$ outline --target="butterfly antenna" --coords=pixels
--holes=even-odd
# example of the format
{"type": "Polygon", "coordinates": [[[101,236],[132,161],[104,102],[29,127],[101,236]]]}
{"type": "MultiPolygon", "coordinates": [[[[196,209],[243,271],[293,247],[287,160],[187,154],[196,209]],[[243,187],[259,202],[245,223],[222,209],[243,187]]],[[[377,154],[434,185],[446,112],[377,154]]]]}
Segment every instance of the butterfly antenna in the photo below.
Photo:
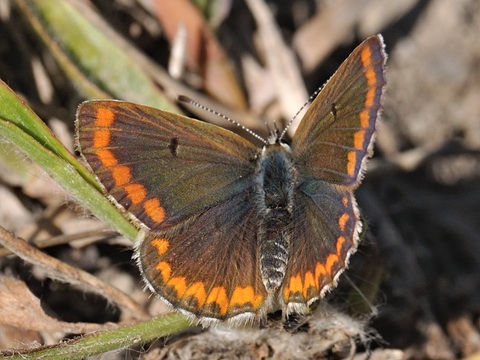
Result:
{"type": "Polygon", "coordinates": [[[288,130],[291,125],[302,111],[310,104],[311,104],[323,87],[323,85],[317,89],[308,99],[301,107],[288,123],[278,138],[280,140],[282,139],[288,130]]]}
{"type": "Polygon", "coordinates": [[[262,137],[250,129],[241,124],[227,116],[209,108],[197,102],[186,96],[182,95],[180,95],[177,99],[181,102],[191,105],[206,111],[219,117],[224,119],[237,126],[251,135],[256,138],[263,142],[265,144],[267,144],[267,141],[262,137]]]}

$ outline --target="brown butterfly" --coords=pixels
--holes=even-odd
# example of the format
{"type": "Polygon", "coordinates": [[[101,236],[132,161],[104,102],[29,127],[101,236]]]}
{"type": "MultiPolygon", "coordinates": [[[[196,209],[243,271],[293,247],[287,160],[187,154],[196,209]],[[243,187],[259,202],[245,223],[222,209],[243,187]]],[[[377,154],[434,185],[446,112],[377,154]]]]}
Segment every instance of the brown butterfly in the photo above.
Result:
{"type": "Polygon", "coordinates": [[[349,258],[356,249],[361,225],[353,192],[360,183],[366,160],[370,155],[385,82],[384,70],[386,58],[382,37],[376,34],[358,46],[319,92],[299,125],[290,145],[282,141],[285,132],[265,141],[265,146],[259,148],[240,136],[220,127],[175,114],[144,106],[120,101],[87,101],[78,108],[78,145],[85,159],[104,187],[110,198],[131,214],[146,232],[136,248],[136,259],[148,287],[174,308],[199,319],[204,324],[220,320],[241,323],[254,321],[273,309],[281,308],[286,313],[307,311],[309,306],[336,285],[337,279],[347,266],[349,258]]]}

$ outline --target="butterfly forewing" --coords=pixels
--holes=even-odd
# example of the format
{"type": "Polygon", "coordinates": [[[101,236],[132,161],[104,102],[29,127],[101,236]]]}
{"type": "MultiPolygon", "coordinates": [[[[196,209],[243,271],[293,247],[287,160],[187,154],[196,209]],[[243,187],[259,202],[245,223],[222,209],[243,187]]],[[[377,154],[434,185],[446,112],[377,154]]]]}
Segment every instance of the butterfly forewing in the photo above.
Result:
{"type": "Polygon", "coordinates": [[[331,183],[347,186],[356,186],[360,177],[364,161],[369,156],[370,146],[372,142],[381,101],[384,83],[384,66],[386,58],[383,48],[383,42],[380,36],[372,36],[357,47],[326,84],[313,102],[302,120],[292,141],[292,148],[297,165],[303,176],[307,178],[321,179],[331,183]]]}
{"type": "Polygon", "coordinates": [[[90,101],[81,105],[77,113],[78,123],[78,142],[84,157],[109,194],[126,210],[151,229],[158,228],[162,224],[170,226],[194,215],[245,190],[250,184],[254,168],[251,162],[257,151],[253,145],[239,136],[219,127],[188,118],[144,106],[118,101],[90,101]]]}

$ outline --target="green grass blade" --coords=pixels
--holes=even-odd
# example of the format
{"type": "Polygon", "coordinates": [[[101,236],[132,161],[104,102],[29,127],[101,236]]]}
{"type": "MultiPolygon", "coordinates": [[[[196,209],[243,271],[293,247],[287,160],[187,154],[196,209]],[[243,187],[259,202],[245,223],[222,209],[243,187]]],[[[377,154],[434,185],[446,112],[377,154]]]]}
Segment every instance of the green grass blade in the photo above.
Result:
{"type": "Polygon", "coordinates": [[[50,130],[36,115],[32,110],[11,91],[5,83],[0,82],[0,137],[13,144],[45,170],[56,182],[62,186],[81,203],[91,210],[94,215],[113,226],[129,239],[135,239],[138,231],[102,193],[94,177],[55,137],[50,130]]]}

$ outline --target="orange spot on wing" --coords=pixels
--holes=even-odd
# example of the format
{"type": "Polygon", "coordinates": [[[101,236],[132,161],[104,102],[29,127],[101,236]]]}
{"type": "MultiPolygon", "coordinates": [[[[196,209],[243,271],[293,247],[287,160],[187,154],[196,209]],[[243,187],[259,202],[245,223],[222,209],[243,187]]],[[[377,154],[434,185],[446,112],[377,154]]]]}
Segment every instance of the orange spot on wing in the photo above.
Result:
{"type": "Polygon", "coordinates": [[[263,298],[261,295],[256,295],[252,286],[248,286],[244,288],[242,287],[236,287],[230,300],[229,306],[242,306],[246,304],[250,303],[254,309],[257,309],[261,302],[263,298]]]}
{"type": "Polygon", "coordinates": [[[302,279],[299,273],[295,276],[291,276],[290,278],[289,285],[284,290],[284,301],[289,302],[292,293],[293,294],[298,293],[303,294],[303,290],[302,279]]]}
{"type": "Polygon", "coordinates": [[[145,199],[146,195],[146,190],[143,185],[137,184],[129,184],[124,187],[125,191],[126,191],[128,196],[134,205],[136,205],[140,203],[145,199]]]}
{"type": "Polygon", "coordinates": [[[158,263],[157,267],[156,267],[160,272],[162,276],[163,282],[167,282],[171,275],[171,267],[167,262],[163,261],[163,262],[158,263]]]}
{"type": "MultiPolygon", "coordinates": [[[[357,149],[362,149],[364,148],[363,145],[365,138],[365,130],[359,130],[354,133],[354,147],[357,149]]],[[[363,127],[363,124],[362,125],[363,127]]],[[[367,125],[368,127],[368,124],[367,125]]]]}
{"type": "Polygon", "coordinates": [[[158,198],[152,198],[154,199],[150,199],[145,202],[144,207],[145,212],[154,222],[159,223],[163,222],[165,218],[166,213],[165,208],[161,207],[160,202],[158,198]]]}
{"type": "Polygon", "coordinates": [[[116,158],[110,150],[103,149],[97,151],[96,154],[104,167],[109,167],[116,166],[118,162],[116,158]]]}
{"type": "Polygon", "coordinates": [[[305,299],[307,298],[308,290],[313,287],[314,288],[316,288],[316,282],[314,276],[311,271],[309,271],[305,274],[304,279],[303,290],[303,294],[305,299]]]}
{"type": "Polygon", "coordinates": [[[370,119],[371,119],[370,116],[369,109],[368,107],[371,105],[367,105],[365,102],[366,109],[362,110],[360,114],[360,123],[361,127],[365,128],[369,127],[370,119]]]}
{"type": "Polygon", "coordinates": [[[342,236],[337,239],[336,247],[337,255],[340,255],[341,251],[342,251],[343,245],[345,242],[346,241],[345,237],[342,236]]]}
{"type": "Polygon", "coordinates": [[[366,76],[368,85],[372,86],[376,84],[377,80],[376,78],[376,74],[372,65],[370,59],[369,59],[368,63],[364,63],[364,65],[367,69],[365,76],[366,76]]]}
{"type": "Polygon", "coordinates": [[[348,161],[347,168],[347,174],[351,177],[353,177],[355,174],[356,165],[357,161],[356,152],[352,151],[350,151],[349,153],[348,151],[347,160],[348,161]]]}
{"type": "Polygon", "coordinates": [[[131,175],[130,168],[126,166],[117,166],[112,169],[112,176],[117,186],[121,186],[128,183],[131,179],[131,175]]]}
{"type": "Polygon", "coordinates": [[[103,148],[109,145],[110,141],[110,131],[106,129],[95,130],[94,135],[93,144],[93,148],[103,148]]]}
{"type": "Polygon", "coordinates": [[[361,58],[363,65],[366,70],[366,74],[367,82],[370,85],[374,85],[376,82],[376,75],[374,69],[373,70],[371,59],[372,61],[372,55],[371,48],[369,47],[365,47],[361,53],[361,58]]]}
{"type": "Polygon", "coordinates": [[[327,274],[327,270],[326,270],[324,265],[318,262],[315,268],[315,283],[317,288],[320,288],[320,278],[326,275],[327,274]]]}
{"type": "Polygon", "coordinates": [[[100,127],[109,127],[112,125],[115,120],[115,115],[113,111],[109,109],[102,108],[98,108],[97,111],[95,121],[95,125],[99,126],[100,127]]]}
{"type": "Polygon", "coordinates": [[[303,289],[301,276],[299,274],[295,276],[293,276],[291,277],[289,287],[291,292],[302,292],[302,288],[303,289]]]}
{"type": "Polygon", "coordinates": [[[367,76],[368,82],[372,87],[368,89],[366,98],[365,105],[370,107],[374,102],[375,97],[376,93],[375,87],[374,87],[376,83],[376,75],[372,68],[371,70],[367,72],[367,76]],[[374,77],[372,82],[370,78],[368,78],[369,75],[374,77]]]}
{"type": "MultiPolygon", "coordinates": [[[[327,276],[332,279],[333,273],[332,267],[339,261],[340,255],[342,251],[343,245],[346,241],[345,237],[341,236],[337,238],[336,249],[336,253],[328,255],[325,264],[320,264],[322,263],[317,262],[315,269],[314,279],[316,287],[319,289],[322,284],[321,279],[327,276]]],[[[307,276],[305,280],[307,282],[307,276]]]]}
{"type": "Polygon", "coordinates": [[[177,298],[183,297],[183,296],[187,289],[186,281],[185,277],[181,276],[177,277],[174,277],[169,279],[167,283],[168,286],[170,286],[174,287],[177,293],[177,298]]]}
{"type": "Polygon", "coordinates": [[[156,248],[157,248],[158,255],[160,256],[164,255],[167,251],[170,243],[166,239],[160,238],[154,238],[151,243],[156,248]]]}
{"type": "Polygon", "coordinates": [[[349,219],[349,215],[345,213],[339,218],[338,224],[342,232],[345,231],[346,223],[347,223],[349,219]]]}
{"type": "Polygon", "coordinates": [[[338,255],[336,254],[330,254],[327,258],[325,265],[325,268],[329,276],[332,276],[333,274],[332,268],[334,265],[338,260],[338,255]]]}
{"type": "Polygon", "coordinates": [[[369,67],[371,64],[371,59],[372,55],[371,50],[369,46],[367,46],[362,50],[361,55],[362,62],[364,66],[365,67],[369,67]]]}
{"type": "Polygon", "coordinates": [[[220,309],[220,315],[224,315],[227,313],[228,307],[228,300],[225,289],[223,286],[217,286],[212,289],[208,295],[206,302],[206,304],[213,304],[211,303],[217,304],[220,309]]]}
{"type": "Polygon", "coordinates": [[[185,292],[183,296],[186,297],[192,296],[196,299],[198,303],[198,307],[202,307],[206,300],[206,293],[204,284],[201,282],[196,282],[188,288],[185,292]]]}
{"type": "MultiPolygon", "coordinates": [[[[377,83],[377,77],[373,66],[371,61],[372,57],[371,47],[366,47],[361,53],[361,58],[363,65],[366,70],[365,74],[369,88],[366,96],[365,105],[367,108],[372,106],[374,102],[376,93],[375,92],[375,86],[377,83]]],[[[365,111],[361,113],[362,127],[367,127],[368,125],[369,115],[367,111],[365,116],[362,116],[365,111]],[[364,120],[368,120],[365,123],[364,120]]]]}

